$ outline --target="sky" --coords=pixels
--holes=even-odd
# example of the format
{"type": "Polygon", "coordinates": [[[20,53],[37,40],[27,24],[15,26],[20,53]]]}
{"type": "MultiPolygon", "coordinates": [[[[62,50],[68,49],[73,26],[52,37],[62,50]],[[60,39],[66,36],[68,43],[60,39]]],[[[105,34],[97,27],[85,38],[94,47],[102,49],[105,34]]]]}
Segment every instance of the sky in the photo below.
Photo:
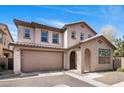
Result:
{"type": "Polygon", "coordinates": [[[109,25],[111,25],[116,31],[116,37],[118,38],[123,36],[124,34],[124,6],[107,6],[89,5],[68,5],[49,5],[33,6],[16,6],[12,5],[10,6],[0,6],[0,12],[1,10],[0,17],[0,23],[3,23],[7,25],[15,41],[17,40],[17,30],[15,25],[13,22],[13,20],[14,18],[29,22],[33,21],[36,22],[47,25],[60,28],[65,24],[73,22],[82,21],[86,22],[90,26],[99,34],[103,28],[109,25]]]}

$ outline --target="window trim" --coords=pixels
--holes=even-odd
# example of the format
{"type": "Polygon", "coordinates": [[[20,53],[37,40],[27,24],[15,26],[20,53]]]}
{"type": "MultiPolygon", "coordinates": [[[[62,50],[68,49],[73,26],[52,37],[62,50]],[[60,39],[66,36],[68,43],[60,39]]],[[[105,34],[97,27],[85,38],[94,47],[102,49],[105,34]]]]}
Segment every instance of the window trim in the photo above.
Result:
{"type": "Polygon", "coordinates": [[[102,49],[102,48],[99,48],[99,51],[98,51],[98,64],[110,64],[110,61],[111,61],[111,50],[110,49],[102,49]],[[109,56],[101,57],[99,53],[100,53],[100,50],[108,50],[109,51],[109,56]],[[103,62],[104,59],[106,62],[103,62]],[[102,62],[101,62],[102,59],[102,62]],[[107,60],[107,61],[106,60],[107,60]]]}
{"type": "Polygon", "coordinates": [[[80,33],[80,38],[81,41],[84,40],[84,35],[84,33],[80,33]],[[81,39],[82,37],[83,37],[83,39],[81,39]],[[82,35],[83,35],[83,36],[82,36],[82,35]]]}
{"type": "Polygon", "coordinates": [[[76,32],[74,31],[72,31],[71,34],[71,39],[76,39],[76,32]],[[74,37],[72,37],[72,35],[74,35],[74,37]],[[74,33],[75,34],[73,34],[73,33],[74,33]]]}
{"type": "Polygon", "coordinates": [[[48,43],[49,39],[49,34],[48,33],[50,32],[46,31],[41,31],[40,37],[40,41],[46,43],[48,43]],[[46,36],[42,36],[42,32],[47,32],[47,37],[47,41],[42,41],[42,37],[46,37],[46,36]]]}
{"type": "Polygon", "coordinates": [[[24,30],[24,38],[26,39],[30,39],[30,29],[26,28],[24,30]],[[26,31],[27,29],[29,32],[29,37],[26,37],[25,33],[26,34],[27,34],[26,31]]]}
{"type": "Polygon", "coordinates": [[[54,33],[53,31],[52,35],[52,43],[55,44],[59,44],[59,33],[54,33]],[[56,34],[57,34],[58,38],[54,38],[53,35],[56,34]],[[56,43],[54,42],[53,41],[55,39],[57,39],[57,42],[56,43]]]}

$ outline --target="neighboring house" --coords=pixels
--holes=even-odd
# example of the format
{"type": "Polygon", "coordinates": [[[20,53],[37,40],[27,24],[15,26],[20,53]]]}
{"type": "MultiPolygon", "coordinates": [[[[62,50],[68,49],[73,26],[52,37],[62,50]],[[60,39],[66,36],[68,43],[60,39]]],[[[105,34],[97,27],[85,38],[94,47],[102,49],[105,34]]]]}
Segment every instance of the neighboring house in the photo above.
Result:
{"type": "Polygon", "coordinates": [[[18,30],[18,41],[16,42],[10,43],[11,46],[14,46],[14,71],[15,73],[39,71],[48,70],[77,69],[78,72],[81,73],[85,72],[94,71],[109,70],[113,68],[112,63],[112,55],[113,51],[115,48],[105,37],[101,35],[97,35],[97,34],[89,25],[82,21],[69,24],[65,24],[63,28],[62,29],[49,26],[33,22],[25,22],[20,20],[14,19],[14,22],[18,30]]]}
{"type": "MultiPolygon", "coordinates": [[[[9,45],[10,42],[14,42],[14,41],[8,28],[7,25],[0,23],[0,59],[6,59],[4,58],[11,59],[13,58],[13,47],[9,45]]],[[[7,66],[8,65],[8,61],[6,61],[7,66]]]]}

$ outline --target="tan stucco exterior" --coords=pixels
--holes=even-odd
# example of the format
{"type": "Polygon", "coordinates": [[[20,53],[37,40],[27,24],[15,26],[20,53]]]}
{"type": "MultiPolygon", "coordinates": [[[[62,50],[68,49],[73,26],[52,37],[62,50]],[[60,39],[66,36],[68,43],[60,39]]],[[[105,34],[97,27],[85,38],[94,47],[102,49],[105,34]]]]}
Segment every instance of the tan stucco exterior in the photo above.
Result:
{"type": "Polygon", "coordinates": [[[49,45],[58,47],[62,47],[63,45],[63,34],[58,32],[54,32],[52,31],[39,28],[35,28],[35,29],[30,27],[18,26],[18,42],[34,43],[38,44],[49,45]],[[41,42],[41,31],[48,31],[48,42],[41,42]],[[52,33],[58,33],[59,35],[59,43],[55,44],[52,43],[52,33]],[[24,29],[26,29],[26,28],[30,29],[30,39],[25,39],[24,36],[24,29]]]}
{"type": "Polygon", "coordinates": [[[121,68],[124,68],[124,57],[121,57],[121,68]]]}
{"type": "Polygon", "coordinates": [[[64,47],[67,48],[79,43],[81,41],[80,38],[80,34],[83,33],[84,33],[84,40],[88,38],[88,34],[92,35],[90,36],[95,36],[96,34],[86,27],[87,26],[82,27],[79,25],[70,25],[72,26],[68,26],[66,31],[64,33],[64,47]],[[72,39],[71,36],[72,31],[73,32],[76,32],[76,39],[72,39]]]}
{"type": "Polygon", "coordinates": [[[8,28],[7,25],[3,24],[0,23],[0,27],[1,31],[3,34],[3,40],[1,44],[0,42],[0,57],[4,57],[4,54],[8,54],[8,58],[12,58],[13,56],[13,52],[12,54],[13,47],[8,45],[10,44],[8,43],[13,42],[13,40],[8,28]]]}
{"type": "Polygon", "coordinates": [[[99,38],[97,39],[96,39],[87,43],[85,43],[81,45],[82,55],[82,63],[83,63],[81,67],[82,67],[82,71],[83,71],[85,67],[84,68],[85,64],[84,63],[85,59],[83,55],[85,55],[85,52],[84,54],[85,50],[85,49],[89,49],[91,54],[91,59],[90,57],[91,61],[90,60],[91,67],[91,71],[107,70],[108,70],[112,69],[113,65],[112,67],[112,55],[113,51],[111,47],[101,38],[99,38]],[[99,64],[98,61],[99,55],[98,57],[99,52],[98,54],[99,48],[106,49],[110,49],[111,51],[111,57],[110,64],[99,64]],[[99,39],[102,40],[102,43],[101,44],[99,43],[98,42],[99,39]]]}
{"type": "Polygon", "coordinates": [[[90,28],[88,28],[84,23],[82,28],[81,24],[83,23],[79,24],[76,24],[67,26],[64,32],[62,33],[56,31],[48,30],[40,28],[35,28],[19,25],[17,25],[18,29],[18,42],[23,42],[27,43],[27,46],[22,45],[12,44],[14,47],[14,72],[16,73],[20,73],[25,69],[28,71],[50,70],[53,70],[61,68],[63,69],[67,69],[69,70],[71,65],[70,64],[70,56],[71,52],[75,51],[75,58],[76,68],[79,73],[82,73],[86,71],[86,70],[93,71],[109,70],[112,69],[112,55],[114,47],[104,36],[97,36],[95,32],[90,28]],[[98,52],[99,48],[106,49],[110,49],[111,55],[110,63],[108,64],[99,64],[98,60],[99,60],[98,52]],[[46,43],[41,42],[40,39],[41,31],[48,31],[48,42],[46,43]],[[58,33],[59,35],[59,43],[57,44],[53,44],[52,41],[52,33],[58,33]],[[24,30],[25,28],[29,28],[30,30],[30,39],[24,39],[24,30]],[[44,45],[48,47],[44,48],[42,47],[40,48],[33,46],[28,45],[28,43],[32,43],[44,45]],[[74,39],[71,38],[71,35],[72,31],[76,32],[76,38],[74,39]],[[80,33],[84,33],[84,40],[81,41],[80,38],[80,33]],[[28,65],[26,64],[30,63],[28,61],[29,56],[31,59],[29,60],[31,63],[28,68],[28,65]],[[90,33],[91,37],[89,38],[88,36],[90,33]],[[53,46],[53,48],[48,48],[50,47],[48,46],[53,46]],[[37,58],[36,62],[35,63],[35,58],[37,58]],[[27,52],[24,52],[25,48],[27,52]],[[50,62],[50,59],[54,61],[50,62]],[[101,42],[99,43],[98,41],[100,40],[101,42]],[[48,62],[47,64],[43,62],[48,62]],[[61,49],[56,49],[59,48],[61,49]],[[33,65],[34,67],[31,66],[33,65]]]}

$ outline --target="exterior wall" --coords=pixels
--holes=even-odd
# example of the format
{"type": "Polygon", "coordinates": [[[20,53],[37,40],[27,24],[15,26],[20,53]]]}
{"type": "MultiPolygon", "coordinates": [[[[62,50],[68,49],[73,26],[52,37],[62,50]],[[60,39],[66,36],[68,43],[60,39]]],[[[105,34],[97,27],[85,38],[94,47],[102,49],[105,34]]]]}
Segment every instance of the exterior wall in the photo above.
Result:
{"type": "Polygon", "coordinates": [[[18,26],[18,41],[21,42],[34,43],[46,45],[49,45],[58,47],[62,47],[63,45],[62,41],[63,42],[62,38],[63,39],[62,33],[59,33],[59,43],[57,44],[53,44],[52,41],[52,33],[56,33],[54,31],[46,30],[38,28],[33,29],[33,28],[26,27],[22,26],[18,26]],[[48,42],[41,42],[41,31],[48,31],[48,42]],[[26,28],[30,29],[30,39],[25,39],[24,36],[24,29],[26,28]]]}
{"type": "Polygon", "coordinates": [[[71,49],[67,51],[65,57],[66,55],[66,61],[64,63],[66,64],[64,64],[66,69],[70,69],[70,55],[72,51],[75,51],[76,55],[75,58],[76,56],[76,65],[77,67],[76,68],[78,72],[79,73],[83,73],[81,72],[82,60],[82,55],[81,57],[82,53],[82,52],[80,48],[73,48],[75,49],[71,49]]]}
{"type": "Polygon", "coordinates": [[[69,69],[68,64],[68,57],[67,52],[68,51],[64,52],[64,68],[65,70],[69,69]]]}
{"type": "Polygon", "coordinates": [[[88,38],[88,34],[91,34],[91,36],[95,36],[95,33],[94,33],[87,28],[87,27],[82,28],[80,25],[71,25],[73,26],[68,26],[66,31],[64,33],[64,40],[65,38],[64,43],[65,48],[70,47],[80,42],[81,41],[80,38],[80,33],[84,33],[84,39],[87,39],[88,38]],[[72,39],[71,36],[71,32],[72,32],[75,31],[76,33],[76,39],[72,39]]]}
{"type": "Polygon", "coordinates": [[[62,47],[63,45],[63,37],[62,33],[58,33],[59,34],[59,43],[57,44],[52,43],[52,33],[57,33],[57,32],[52,31],[43,29],[36,28],[35,31],[35,43],[39,44],[48,45],[49,45],[57,47],[62,47]],[[48,42],[41,42],[41,31],[48,31],[48,42]]]}
{"type": "Polygon", "coordinates": [[[124,57],[121,57],[121,68],[124,68],[124,57]]]}
{"type": "Polygon", "coordinates": [[[32,28],[22,26],[18,26],[18,42],[25,42],[30,43],[34,43],[34,29],[32,28]],[[30,29],[30,39],[28,39],[24,38],[24,29],[27,29],[25,28],[30,29]]]}
{"type": "Polygon", "coordinates": [[[81,48],[82,50],[82,73],[84,70],[84,65],[85,67],[84,63],[85,59],[84,57],[85,53],[84,53],[86,48],[88,48],[90,50],[91,54],[91,71],[95,71],[108,70],[113,69],[112,59],[112,55],[113,51],[111,47],[109,46],[108,45],[105,41],[101,39],[102,41],[101,45],[99,42],[98,44],[98,40],[100,39],[96,39],[92,41],[87,42],[89,43],[82,44],[81,48]],[[99,48],[108,49],[110,49],[111,53],[111,59],[110,64],[99,64],[98,62],[99,54],[98,56],[99,48]]]}
{"type": "Polygon", "coordinates": [[[82,54],[81,49],[77,49],[76,52],[76,56],[77,60],[76,58],[77,63],[76,61],[77,65],[77,71],[81,74],[82,73],[81,69],[82,63],[82,54]]]}
{"type": "Polygon", "coordinates": [[[15,47],[14,50],[14,73],[17,74],[21,73],[21,50],[20,49],[15,47]]]}
{"type": "MultiPolygon", "coordinates": [[[[9,50],[13,50],[13,47],[8,45],[10,44],[8,43],[12,42],[12,40],[8,30],[6,26],[7,25],[1,24],[0,25],[1,30],[2,28],[3,36],[3,41],[4,42],[0,43],[0,56],[3,57],[5,52],[4,50],[2,49],[4,48],[9,50]]],[[[6,51],[6,53],[10,54],[9,55],[9,58],[12,58],[13,57],[12,53],[11,53],[8,51],[6,51]]]]}
{"type": "Polygon", "coordinates": [[[3,57],[3,44],[0,43],[0,57],[3,57]]]}
{"type": "Polygon", "coordinates": [[[66,30],[63,34],[64,39],[63,37],[64,43],[64,48],[68,48],[68,33],[70,33],[66,30]]]}

